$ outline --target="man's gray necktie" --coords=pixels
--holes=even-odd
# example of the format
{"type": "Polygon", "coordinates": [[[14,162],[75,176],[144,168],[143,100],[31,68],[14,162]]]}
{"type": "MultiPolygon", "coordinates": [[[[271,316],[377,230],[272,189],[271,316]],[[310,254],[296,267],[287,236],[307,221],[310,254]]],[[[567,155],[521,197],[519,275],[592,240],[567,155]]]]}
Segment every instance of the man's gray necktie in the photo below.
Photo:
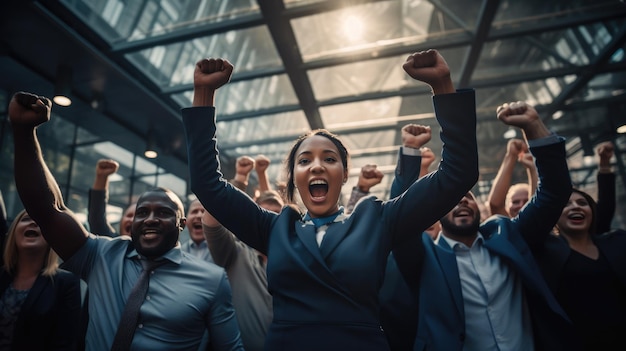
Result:
{"type": "Polygon", "coordinates": [[[140,308],[145,298],[148,289],[150,276],[152,272],[159,266],[167,262],[166,260],[156,261],[140,259],[143,269],[138,279],[129,296],[120,320],[111,351],[124,351],[129,350],[131,345],[138,322],[140,308]]]}

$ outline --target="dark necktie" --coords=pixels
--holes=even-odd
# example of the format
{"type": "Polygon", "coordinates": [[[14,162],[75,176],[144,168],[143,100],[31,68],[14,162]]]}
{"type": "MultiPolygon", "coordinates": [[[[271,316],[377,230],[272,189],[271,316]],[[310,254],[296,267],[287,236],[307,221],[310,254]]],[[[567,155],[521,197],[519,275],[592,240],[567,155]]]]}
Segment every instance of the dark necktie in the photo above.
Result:
{"type": "Polygon", "coordinates": [[[166,260],[156,261],[140,259],[143,269],[138,279],[129,296],[120,320],[113,344],[111,348],[112,351],[124,351],[129,350],[131,345],[138,322],[140,308],[145,298],[148,289],[150,273],[159,266],[167,262],[166,260]]]}

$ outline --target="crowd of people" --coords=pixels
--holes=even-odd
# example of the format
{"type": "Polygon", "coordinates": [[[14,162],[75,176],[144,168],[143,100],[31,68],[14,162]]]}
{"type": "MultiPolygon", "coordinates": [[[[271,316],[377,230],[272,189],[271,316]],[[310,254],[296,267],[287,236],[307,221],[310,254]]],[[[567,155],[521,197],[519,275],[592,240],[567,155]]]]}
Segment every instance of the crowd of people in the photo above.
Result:
{"type": "Polygon", "coordinates": [[[486,204],[481,204],[471,190],[479,179],[474,90],[455,89],[446,60],[434,49],[411,54],[402,66],[409,77],[429,85],[443,148],[439,161],[427,144],[433,137],[431,127],[409,123],[401,128],[402,141],[389,199],[379,199],[368,193],[385,177],[373,163],[363,166],[345,208],[340,198],[348,177],[350,154],[340,137],[325,129],[312,130],[296,140],[286,156],[284,189],[272,187],[266,173],[271,160],[264,156],[237,158],[234,178],[225,180],[220,167],[215,102],[216,91],[229,82],[235,67],[226,59],[202,59],[195,64],[193,104],[181,112],[187,142],[191,191],[195,197],[187,206],[168,188],[153,188],[130,200],[117,230],[106,219],[109,179],[120,167],[115,160],[98,160],[89,199],[88,227],[67,206],[56,181],[46,164],[37,136],[37,127],[50,119],[51,103],[46,97],[24,92],[16,93],[8,106],[15,151],[15,184],[24,208],[9,227],[3,212],[2,232],[5,236],[0,282],[0,350],[301,350],[416,350],[625,350],[626,344],[619,332],[626,329],[626,231],[610,227],[615,209],[615,178],[610,162],[614,152],[611,142],[599,144],[598,197],[572,187],[567,162],[564,138],[550,132],[533,106],[519,101],[502,103],[495,112],[501,123],[521,130],[523,138],[510,140],[486,204]],[[527,171],[528,183],[511,184],[518,163],[527,171]],[[251,171],[257,172],[258,189],[248,189],[251,171]],[[179,235],[187,227],[190,240],[181,245],[179,235]]]}

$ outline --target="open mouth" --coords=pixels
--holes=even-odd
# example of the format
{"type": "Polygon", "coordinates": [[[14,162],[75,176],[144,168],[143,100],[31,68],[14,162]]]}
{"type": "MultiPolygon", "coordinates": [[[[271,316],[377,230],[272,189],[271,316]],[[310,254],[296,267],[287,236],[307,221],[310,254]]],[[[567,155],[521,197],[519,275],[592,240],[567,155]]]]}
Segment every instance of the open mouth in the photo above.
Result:
{"type": "Polygon", "coordinates": [[[32,230],[28,230],[24,232],[24,237],[38,237],[40,236],[39,232],[32,230]]]}
{"type": "Polygon", "coordinates": [[[470,210],[466,209],[459,209],[453,213],[454,217],[470,217],[472,216],[472,212],[470,210]]]}
{"type": "Polygon", "coordinates": [[[313,200],[316,201],[321,201],[325,199],[326,195],[328,192],[328,185],[326,181],[324,180],[315,180],[309,183],[309,191],[313,200]]]}
{"type": "Polygon", "coordinates": [[[571,221],[577,223],[581,222],[585,220],[585,216],[583,214],[579,213],[572,213],[567,216],[567,219],[571,221]]]}

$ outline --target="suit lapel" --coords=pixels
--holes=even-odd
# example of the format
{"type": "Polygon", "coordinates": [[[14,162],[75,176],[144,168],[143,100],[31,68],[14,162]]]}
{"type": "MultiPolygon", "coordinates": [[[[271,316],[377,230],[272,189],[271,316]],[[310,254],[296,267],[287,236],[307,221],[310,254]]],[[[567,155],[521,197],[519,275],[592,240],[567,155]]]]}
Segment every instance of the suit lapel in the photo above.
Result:
{"type": "Polygon", "coordinates": [[[35,281],[28,294],[27,297],[22,306],[22,310],[29,310],[34,304],[38,299],[41,294],[49,282],[50,278],[39,275],[35,281]]]}
{"type": "Polygon", "coordinates": [[[303,222],[296,222],[295,226],[297,236],[303,244],[304,246],[318,262],[325,265],[324,261],[320,253],[320,249],[318,246],[316,239],[316,230],[314,225],[302,223],[303,222]]]}
{"type": "Polygon", "coordinates": [[[307,266],[308,269],[312,271],[314,275],[318,277],[329,285],[340,291],[350,299],[352,295],[347,291],[329,268],[326,263],[315,238],[316,234],[316,230],[314,225],[305,224],[297,221],[295,230],[298,237],[306,249],[313,257],[315,262],[307,266]]]}
{"type": "Polygon", "coordinates": [[[539,294],[554,311],[563,315],[566,319],[568,318],[551,292],[529,249],[524,242],[518,243],[519,247],[513,245],[506,235],[498,233],[491,236],[484,244],[486,248],[502,257],[519,276],[522,280],[525,287],[539,294]],[[522,250],[526,256],[522,255],[522,250]]]}
{"type": "Polygon", "coordinates": [[[35,281],[28,294],[21,308],[20,312],[16,321],[15,329],[19,330],[23,328],[22,326],[25,320],[26,316],[30,315],[31,311],[34,307],[35,303],[38,301],[39,297],[49,283],[51,278],[39,275],[35,281]]]}
{"type": "Polygon", "coordinates": [[[327,232],[322,241],[320,248],[321,254],[324,259],[328,257],[337,246],[343,239],[347,233],[350,225],[343,220],[343,225],[339,224],[330,224],[326,229],[327,232]]]}

